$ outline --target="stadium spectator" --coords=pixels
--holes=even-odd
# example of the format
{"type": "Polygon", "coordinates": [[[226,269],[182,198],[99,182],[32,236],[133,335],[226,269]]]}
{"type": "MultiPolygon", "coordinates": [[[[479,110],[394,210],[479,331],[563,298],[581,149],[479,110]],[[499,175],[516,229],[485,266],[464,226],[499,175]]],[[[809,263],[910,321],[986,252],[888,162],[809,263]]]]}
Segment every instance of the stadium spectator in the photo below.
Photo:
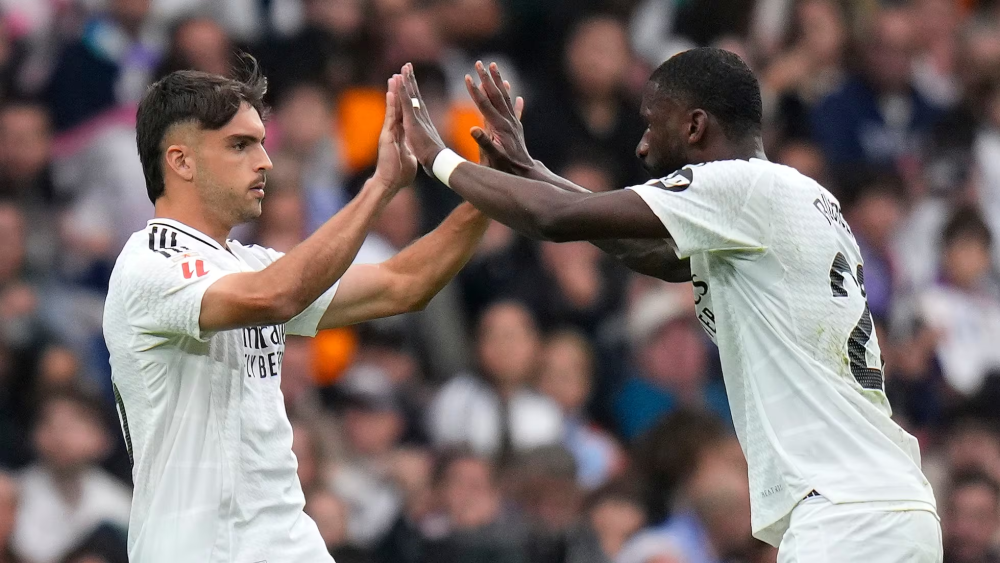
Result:
{"type": "Polygon", "coordinates": [[[168,50],[155,73],[155,80],[177,70],[196,70],[225,76],[229,76],[237,61],[233,60],[234,48],[226,32],[215,20],[205,17],[187,17],[176,23],[172,28],[168,50]]]}
{"type": "Polygon", "coordinates": [[[682,406],[706,409],[728,419],[728,403],[722,382],[708,380],[707,351],[704,335],[690,311],[690,290],[670,290],[648,292],[630,308],[628,332],[633,352],[634,372],[626,378],[615,400],[616,418],[622,435],[628,440],[632,440],[650,428],[661,418],[682,406]]]}
{"type": "Polygon", "coordinates": [[[131,502],[129,489],[96,466],[109,452],[111,439],[104,425],[105,418],[100,403],[78,391],[64,390],[45,395],[38,407],[38,418],[33,437],[39,460],[25,470],[21,477],[21,499],[13,540],[14,551],[28,563],[55,563],[102,523],[109,523],[124,529],[128,525],[131,502]]]}
{"type": "Polygon", "coordinates": [[[624,467],[623,453],[610,434],[602,430],[588,418],[586,408],[592,391],[594,375],[594,354],[586,338],[578,332],[565,330],[550,335],[547,339],[542,354],[542,365],[539,378],[539,390],[548,396],[561,408],[566,426],[563,444],[572,454],[576,462],[578,483],[583,487],[590,490],[597,488],[618,474],[624,467]]]}
{"type": "Polygon", "coordinates": [[[845,83],[819,102],[811,112],[812,137],[818,142],[835,172],[849,170],[854,166],[866,164],[883,167],[900,168],[907,159],[917,159],[922,142],[940,115],[940,111],[913,87],[912,70],[916,47],[916,30],[912,11],[905,6],[881,8],[867,24],[860,48],[864,64],[861,72],[848,77],[845,83]]]}
{"type": "Polygon", "coordinates": [[[984,378],[991,369],[1000,367],[1000,349],[995,345],[1000,339],[1000,299],[992,267],[992,235],[978,211],[973,208],[960,208],[954,212],[943,230],[941,282],[918,296],[919,319],[935,331],[938,337],[936,352],[945,380],[954,391],[966,396],[974,394],[980,387],[984,378]]]}
{"type": "Polygon", "coordinates": [[[994,563],[1000,560],[995,544],[996,531],[1000,525],[1000,486],[994,478],[982,473],[959,473],[953,479],[942,512],[942,528],[946,563],[994,563]]]}
{"type": "Polygon", "coordinates": [[[373,366],[357,365],[344,375],[338,386],[342,400],[340,410],[344,440],[344,453],[335,465],[330,478],[331,489],[349,506],[348,533],[351,543],[361,547],[370,547],[390,529],[402,509],[403,499],[396,485],[393,474],[395,453],[405,430],[405,419],[397,393],[387,373],[373,366]]]}
{"type": "Polygon", "coordinates": [[[546,86],[553,91],[563,92],[564,96],[543,96],[527,101],[523,122],[526,142],[534,157],[553,170],[563,168],[580,146],[597,148],[614,160],[610,170],[616,188],[642,182],[648,177],[639,169],[633,150],[644,129],[636,105],[626,94],[627,73],[632,61],[627,32],[623,23],[617,19],[605,16],[582,17],[568,37],[565,47],[561,80],[546,86]]]}
{"type": "Polygon", "coordinates": [[[323,489],[313,489],[306,497],[305,511],[315,522],[330,552],[338,562],[349,563],[369,563],[373,561],[371,554],[366,550],[358,548],[350,544],[348,531],[350,516],[350,509],[347,503],[330,492],[323,489]]]}
{"type": "Polygon", "coordinates": [[[67,46],[62,50],[47,87],[46,98],[56,130],[61,132],[82,124],[88,120],[121,104],[137,103],[149,83],[161,58],[161,50],[152,36],[155,31],[147,26],[151,0],[110,0],[107,13],[96,15],[88,21],[79,40],[67,46]]]}
{"type": "Polygon", "coordinates": [[[428,538],[424,554],[425,560],[452,563],[489,560],[498,563],[528,563],[528,532],[524,523],[513,513],[504,510],[496,467],[486,459],[466,452],[457,451],[443,457],[438,470],[438,486],[442,511],[438,531],[428,538]]]}
{"type": "Polygon", "coordinates": [[[587,502],[586,514],[589,525],[598,537],[603,555],[608,561],[615,561],[626,541],[644,526],[646,519],[642,501],[639,494],[639,487],[623,479],[612,482],[593,492],[587,502]]]}
{"type": "Polygon", "coordinates": [[[538,367],[540,340],[535,322],[527,308],[516,302],[507,301],[494,303],[483,314],[479,322],[477,349],[481,376],[463,374],[455,377],[441,389],[430,408],[429,422],[432,439],[437,446],[466,445],[481,454],[506,456],[516,451],[556,443],[562,438],[563,422],[558,408],[552,401],[533,390],[530,385],[538,367]]]}

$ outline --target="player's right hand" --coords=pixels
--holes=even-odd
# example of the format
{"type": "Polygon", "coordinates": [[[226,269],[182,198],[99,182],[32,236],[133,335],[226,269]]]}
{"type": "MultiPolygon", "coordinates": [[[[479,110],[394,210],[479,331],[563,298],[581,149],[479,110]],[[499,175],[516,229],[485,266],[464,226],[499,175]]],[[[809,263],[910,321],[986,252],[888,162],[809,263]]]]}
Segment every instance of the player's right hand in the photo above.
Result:
{"type": "Polygon", "coordinates": [[[509,94],[510,86],[502,77],[496,63],[490,63],[489,72],[481,62],[476,62],[476,69],[480,79],[480,85],[476,86],[471,76],[466,75],[465,80],[468,91],[484,119],[485,129],[473,126],[471,133],[480,148],[482,161],[490,167],[517,174],[523,173],[534,165],[534,161],[528,153],[524,140],[523,128],[520,119],[524,104],[523,98],[519,97],[512,101],[509,94]]]}
{"type": "Polygon", "coordinates": [[[388,88],[386,96],[386,109],[385,118],[379,139],[378,158],[375,172],[373,178],[379,181],[394,192],[413,183],[417,169],[417,160],[410,151],[406,143],[403,126],[402,97],[403,87],[401,75],[394,75],[388,82],[388,88]]]}

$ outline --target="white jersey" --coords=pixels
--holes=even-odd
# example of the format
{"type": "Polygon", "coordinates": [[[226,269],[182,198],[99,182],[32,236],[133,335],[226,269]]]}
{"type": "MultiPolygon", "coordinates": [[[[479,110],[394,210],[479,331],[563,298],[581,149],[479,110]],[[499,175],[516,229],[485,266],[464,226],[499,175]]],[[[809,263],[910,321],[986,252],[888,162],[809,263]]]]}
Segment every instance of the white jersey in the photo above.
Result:
{"type": "Polygon", "coordinates": [[[679,257],[690,257],[696,316],[720,350],[725,382],[737,434],[748,463],[754,536],[778,546],[793,507],[814,489],[835,504],[872,501],[897,501],[935,511],[935,499],[922,472],[917,441],[890,419],[891,410],[884,391],[881,356],[865,296],[862,256],[835,198],[822,186],[791,168],[756,159],[687,166],[668,177],[629,188],[639,195],[662,221],[676,244],[679,257]]]}
{"type": "Polygon", "coordinates": [[[127,550],[131,561],[145,563],[203,562],[208,563],[332,563],[315,523],[303,513],[304,497],[296,472],[298,464],[291,450],[292,433],[279,387],[285,334],[315,335],[319,321],[336,292],[336,285],[288,324],[206,333],[198,328],[202,298],[208,287],[228,273],[260,271],[282,255],[272,250],[228,241],[227,248],[188,226],[166,219],[155,219],[128,240],[113,270],[104,315],[104,326],[120,420],[133,464],[134,489],[127,550]]]}

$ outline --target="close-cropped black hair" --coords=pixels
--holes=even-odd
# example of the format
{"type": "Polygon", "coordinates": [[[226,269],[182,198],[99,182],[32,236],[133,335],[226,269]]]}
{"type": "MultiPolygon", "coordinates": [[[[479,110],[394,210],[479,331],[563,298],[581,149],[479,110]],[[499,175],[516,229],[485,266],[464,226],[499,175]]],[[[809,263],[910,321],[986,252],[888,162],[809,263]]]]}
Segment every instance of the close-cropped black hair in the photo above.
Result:
{"type": "Polygon", "coordinates": [[[682,52],[672,57],[658,67],[649,79],[657,85],[656,93],[690,107],[703,109],[719,121],[727,138],[734,140],[742,139],[749,135],[759,135],[762,127],[762,104],[759,83],[753,72],[739,56],[723,49],[703,47],[682,52]]]}
{"type": "Polygon", "coordinates": [[[240,78],[232,79],[199,71],[183,70],[173,72],[151,85],[140,102],[137,111],[136,136],[138,152],[143,169],[149,198],[154,203],[163,193],[165,188],[163,167],[164,138],[171,127],[181,123],[196,123],[201,129],[216,130],[224,126],[235,116],[242,104],[247,104],[257,110],[262,119],[266,118],[267,108],[262,100],[267,89],[267,79],[261,74],[257,61],[248,55],[243,55],[242,59],[247,63],[240,78]]]}

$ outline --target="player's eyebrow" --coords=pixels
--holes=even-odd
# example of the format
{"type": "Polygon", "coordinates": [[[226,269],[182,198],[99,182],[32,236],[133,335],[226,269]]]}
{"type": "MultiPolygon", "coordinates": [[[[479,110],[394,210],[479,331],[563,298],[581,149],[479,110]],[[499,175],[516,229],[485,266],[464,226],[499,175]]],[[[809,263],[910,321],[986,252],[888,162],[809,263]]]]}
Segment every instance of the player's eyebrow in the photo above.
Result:
{"type": "Polygon", "coordinates": [[[255,135],[249,134],[234,134],[226,137],[227,143],[234,143],[242,141],[251,144],[263,143],[266,137],[259,137],[255,135]]]}

